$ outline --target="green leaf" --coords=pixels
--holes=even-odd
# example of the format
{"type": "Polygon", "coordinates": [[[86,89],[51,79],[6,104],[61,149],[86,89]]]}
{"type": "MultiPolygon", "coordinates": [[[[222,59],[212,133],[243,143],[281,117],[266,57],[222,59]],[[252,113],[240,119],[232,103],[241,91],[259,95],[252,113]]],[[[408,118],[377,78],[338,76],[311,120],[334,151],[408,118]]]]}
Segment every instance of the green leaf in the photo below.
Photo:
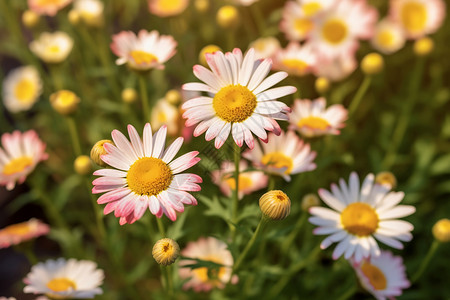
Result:
{"type": "Polygon", "coordinates": [[[446,174],[450,173],[450,153],[442,156],[436,159],[432,164],[430,168],[430,175],[437,175],[446,174]]]}

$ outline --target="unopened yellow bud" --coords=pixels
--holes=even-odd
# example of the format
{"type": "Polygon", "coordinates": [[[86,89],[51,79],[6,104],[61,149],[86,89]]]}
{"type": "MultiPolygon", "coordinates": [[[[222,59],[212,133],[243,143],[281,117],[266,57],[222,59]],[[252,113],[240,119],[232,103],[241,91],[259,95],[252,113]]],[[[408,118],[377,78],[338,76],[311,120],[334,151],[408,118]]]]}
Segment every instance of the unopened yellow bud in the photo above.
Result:
{"type": "Polygon", "coordinates": [[[445,243],[450,241],[450,220],[445,218],[440,220],[436,223],[435,224],[432,229],[432,232],[436,240],[440,241],[445,243]]]}
{"type": "Polygon", "coordinates": [[[39,23],[40,17],[36,12],[30,10],[26,10],[22,15],[22,23],[28,28],[32,28],[36,26],[39,23]]]}
{"type": "Polygon", "coordinates": [[[221,7],[218,11],[216,16],[216,20],[219,26],[225,29],[233,29],[237,27],[239,23],[239,18],[240,18],[238,10],[234,6],[228,5],[226,5],[221,7]]]}
{"type": "Polygon", "coordinates": [[[318,77],[315,82],[315,88],[317,92],[321,94],[325,93],[329,90],[330,86],[330,82],[327,78],[323,77],[318,77]]]}
{"type": "Polygon", "coordinates": [[[167,102],[173,105],[177,105],[181,102],[182,98],[180,92],[174,89],[173,89],[171,90],[170,90],[166,93],[165,98],[167,102]]]}
{"type": "Polygon", "coordinates": [[[92,148],[90,153],[90,157],[94,163],[96,163],[99,167],[104,167],[108,165],[101,159],[101,156],[107,154],[107,152],[103,145],[106,143],[110,143],[108,144],[114,145],[113,141],[104,139],[106,140],[101,140],[94,144],[92,148]]]}
{"type": "Polygon", "coordinates": [[[126,88],[122,90],[121,97],[123,102],[128,103],[132,103],[137,100],[138,95],[136,90],[132,88],[126,88]]]}
{"type": "Polygon", "coordinates": [[[377,174],[375,178],[375,182],[381,185],[385,185],[389,186],[393,189],[396,187],[397,183],[397,181],[395,176],[393,173],[386,171],[385,171],[377,174]]]}
{"type": "Polygon", "coordinates": [[[376,53],[371,53],[366,55],[363,59],[361,63],[361,68],[364,73],[368,75],[371,75],[379,73],[383,70],[384,65],[384,61],[382,56],[380,54],[376,53]]]}
{"type": "Polygon", "coordinates": [[[301,205],[302,210],[307,211],[312,207],[317,206],[320,204],[320,200],[318,196],[315,194],[314,194],[311,193],[306,195],[302,198],[301,205]]]}
{"type": "Polygon", "coordinates": [[[207,66],[206,57],[205,55],[208,53],[213,53],[217,51],[221,51],[221,48],[216,45],[214,45],[210,44],[212,45],[208,45],[202,48],[199,54],[199,60],[202,65],[207,66]]]}
{"type": "Polygon", "coordinates": [[[77,173],[81,175],[85,175],[90,173],[92,169],[92,166],[91,161],[89,157],[85,155],[81,155],[76,158],[74,162],[74,168],[76,172],[77,173]]]}
{"type": "Polygon", "coordinates": [[[209,0],[196,0],[194,3],[196,10],[202,13],[206,12],[209,9],[210,5],[209,0]]]}
{"type": "Polygon", "coordinates": [[[267,192],[260,198],[259,203],[260,208],[264,216],[270,219],[275,220],[281,220],[287,217],[290,213],[291,202],[289,198],[285,193],[280,190],[273,190],[268,192],[267,192]]]}
{"type": "Polygon", "coordinates": [[[177,242],[172,239],[168,238],[164,238],[156,242],[153,248],[152,253],[153,257],[158,264],[165,266],[172,265],[178,257],[180,252],[180,248],[177,242]]]}
{"type": "Polygon", "coordinates": [[[66,90],[61,90],[59,91],[54,93],[50,95],[50,101],[52,106],[56,111],[62,115],[68,115],[73,113],[77,110],[80,100],[72,91],[66,90]]]}
{"type": "Polygon", "coordinates": [[[68,14],[68,18],[69,22],[73,25],[76,25],[80,23],[81,17],[79,12],[75,10],[70,10],[68,14]]]}
{"type": "Polygon", "coordinates": [[[431,38],[427,37],[423,37],[423,38],[416,40],[413,47],[414,51],[414,53],[418,56],[425,56],[432,52],[434,48],[434,42],[431,38]]]}

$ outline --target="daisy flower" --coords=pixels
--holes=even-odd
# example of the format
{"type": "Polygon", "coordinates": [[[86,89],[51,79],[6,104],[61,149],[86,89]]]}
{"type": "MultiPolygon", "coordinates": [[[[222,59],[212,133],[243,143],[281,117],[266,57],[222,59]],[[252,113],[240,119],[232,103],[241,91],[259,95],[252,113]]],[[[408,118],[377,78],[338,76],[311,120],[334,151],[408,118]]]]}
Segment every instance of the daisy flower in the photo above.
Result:
{"type": "Polygon", "coordinates": [[[354,54],[349,52],[339,56],[331,58],[326,58],[322,56],[319,57],[314,72],[316,76],[326,78],[332,81],[338,81],[342,80],[351,74],[357,68],[358,64],[355,58],[354,54]]]}
{"type": "MultiPolygon", "coordinates": [[[[249,168],[246,161],[240,161],[239,168],[240,172],[238,182],[239,180],[239,188],[238,195],[239,199],[242,199],[244,195],[248,195],[254,192],[263,188],[267,187],[268,181],[268,176],[260,171],[245,171],[249,168]]],[[[211,171],[212,181],[219,186],[223,194],[230,198],[232,192],[236,187],[236,183],[234,177],[234,170],[235,172],[234,162],[228,161],[224,161],[221,165],[220,170],[211,171]]]]}
{"type": "Polygon", "coordinates": [[[356,51],[359,46],[358,39],[369,39],[373,34],[373,29],[377,20],[378,14],[376,9],[368,5],[365,0],[341,0],[331,9],[327,11],[318,19],[313,29],[310,33],[310,42],[315,50],[320,54],[328,58],[332,58],[341,55],[347,55],[356,51]]]}
{"type": "Polygon", "coordinates": [[[321,235],[330,235],[322,241],[320,248],[324,249],[337,241],[338,244],[333,253],[333,258],[337,260],[342,254],[347,259],[353,258],[358,264],[363,258],[380,256],[380,249],[375,239],[398,250],[403,248],[401,241],[406,242],[412,239],[411,233],[413,226],[408,222],[395,219],[407,216],[415,212],[414,206],[397,205],[404,197],[404,192],[391,192],[389,186],[374,184],[374,174],[369,174],[364,180],[361,187],[358,175],[354,171],[350,176],[348,185],[340,178],[339,185],[331,184],[331,193],[324,189],[319,189],[319,196],[331,209],[320,207],[313,207],[308,211],[313,215],[309,220],[312,224],[320,226],[314,230],[314,234],[321,235]]]}
{"type": "Polygon", "coordinates": [[[151,126],[155,129],[159,128],[163,125],[167,125],[169,136],[176,136],[179,132],[182,118],[178,107],[168,102],[166,98],[161,98],[163,99],[158,100],[154,106],[151,113],[150,122],[151,126]]]}
{"type": "Polygon", "coordinates": [[[391,0],[389,13],[390,17],[394,22],[398,22],[403,28],[408,38],[415,39],[431,34],[437,31],[442,24],[444,20],[446,12],[445,2],[441,0],[391,0]]]}
{"type": "Polygon", "coordinates": [[[55,16],[57,12],[72,2],[72,0],[53,0],[49,1],[45,0],[28,0],[28,6],[30,10],[35,12],[40,15],[42,15],[55,16]]]}
{"type": "Polygon", "coordinates": [[[331,105],[330,107],[326,108],[326,99],[322,97],[312,101],[308,99],[296,99],[293,105],[292,112],[289,119],[290,125],[289,129],[297,130],[302,136],[311,137],[329,134],[336,135],[340,134],[339,129],[345,127],[344,121],[347,119],[347,110],[340,104],[331,105]]]}
{"type": "Polygon", "coordinates": [[[117,66],[127,63],[132,69],[139,70],[148,70],[153,68],[160,69],[165,69],[164,63],[172,57],[176,52],[177,43],[172,36],[164,35],[159,35],[158,31],[154,30],[150,32],[141,29],[136,37],[136,34],[130,31],[123,31],[118,34],[112,36],[113,41],[110,46],[112,51],[119,57],[116,61],[117,66]]]}
{"type": "Polygon", "coordinates": [[[267,143],[262,144],[262,148],[256,143],[254,150],[248,150],[243,153],[243,157],[253,162],[254,166],[263,170],[268,173],[282,176],[286,181],[290,181],[290,175],[297,174],[303,172],[315,170],[316,164],[312,162],[316,156],[316,152],[312,151],[309,144],[305,144],[303,140],[299,139],[297,135],[291,130],[286,133],[283,132],[278,136],[272,133],[269,136],[267,143]]]}
{"type": "Polygon", "coordinates": [[[14,113],[29,110],[38,99],[42,92],[42,81],[36,68],[32,66],[24,66],[15,69],[9,73],[3,82],[3,102],[8,111],[14,113]]]}
{"type": "Polygon", "coordinates": [[[240,5],[245,6],[249,6],[253,4],[254,3],[258,2],[260,0],[233,0],[234,3],[240,5]]]}
{"type": "MultiPolygon", "coordinates": [[[[208,269],[207,267],[202,267],[194,269],[185,266],[197,263],[195,260],[185,259],[180,260],[179,265],[179,274],[182,279],[190,279],[182,285],[184,289],[193,289],[197,292],[204,291],[208,291],[214,288],[218,288],[223,289],[230,279],[232,274],[233,258],[225,243],[213,237],[209,237],[205,238],[201,238],[195,242],[191,242],[181,251],[181,255],[185,257],[194,258],[215,263],[221,265],[220,267],[208,269]]],[[[235,274],[232,279],[232,283],[236,283],[238,279],[235,274]]]]}
{"type": "Polygon", "coordinates": [[[259,38],[251,43],[250,42],[249,48],[254,48],[255,52],[255,58],[259,59],[272,58],[277,52],[281,47],[279,41],[274,37],[261,37],[263,38],[259,38]]]}
{"type": "Polygon", "coordinates": [[[82,21],[88,25],[93,26],[102,26],[103,22],[104,2],[97,0],[76,0],[74,3],[74,9],[79,15],[82,21]]]}
{"type": "Polygon", "coordinates": [[[148,0],[148,5],[150,13],[151,13],[160,17],[165,17],[178,15],[182,13],[187,7],[189,3],[189,0],[148,0]]]}
{"type": "Polygon", "coordinates": [[[73,47],[73,39],[65,32],[58,31],[53,33],[45,32],[42,33],[37,40],[32,41],[29,46],[31,51],[42,60],[47,63],[59,63],[63,61],[67,58],[71,51],[73,47]]]}
{"type": "Polygon", "coordinates": [[[168,148],[164,150],[167,131],[167,127],[163,125],[152,138],[152,128],[148,122],[144,128],[143,141],[133,126],[128,125],[128,133],[132,143],[118,130],[112,131],[112,138],[115,146],[106,142],[103,146],[108,153],[101,156],[102,160],[115,169],[103,169],[95,171],[93,175],[103,176],[92,181],[94,186],[92,191],[94,194],[106,192],[106,194],[100,196],[97,202],[101,204],[108,203],[104,209],[105,215],[115,210],[115,216],[120,218],[120,224],[132,223],[141,218],[147,208],[159,218],[164,214],[173,221],[177,219],[176,211],[184,212],[184,205],[196,205],[198,201],[187,191],[201,191],[200,186],[196,183],[201,183],[203,178],[194,174],[180,173],[198,163],[201,159],[197,157],[199,151],[190,152],[174,160],[173,159],[183,144],[183,138],[177,138],[168,148]]]}
{"type": "Polygon", "coordinates": [[[300,44],[295,42],[291,42],[285,49],[280,49],[275,55],[273,69],[278,70],[286,71],[289,75],[301,76],[305,75],[311,72],[315,67],[317,59],[315,54],[312,48],[307,44],[300,46],[300,44]]]}
{"type": "Polygon", "coordinates": [[[60,299],[85,299],[94,298],[95,296],[104,293],[99,286],[103,283],[104,275],[103,270],[97,268],[97,264],[91,261],[59,258],[58,260],[49,260],[34,265],[24,280],[25,284],[24,293],[43,294],[51,298],[60,299]]]}
{"type": "Polygon", "coordinates": [[[371,40],[372,46],[379,51],[385,54],[391,54],[399,50],[404,46],[405,42],[405,35],[403,29],[400,24],[389,19],[382,19],[376,26],[374,35],[371,40]]]}
{"type": "Polygon", "coordinates": [[[411,285],[406,276],[406,272],[403,260],[400,256],[395,256],[389,251],[381,251],[380,256],[366,259],[359,263],[352,260],[351,263],[357,275],[362,286],[378,300],[382,300],[391,299],[402,294],[402,290],[407,288],[411,285]]]}
{"type": "Polygon", "coordinates": [[[0,230],[0,248],[4,248],[9,247],[31,239],[38,237],[42,235],[46,235],[50,230],[49,226],[36,219],[31,219],[28,221],[11,225],[4,228],[0,230]]]}
{"type": "Polygon", "coordinates": [[[267,140],[266,130],[279,134],[281,130],[276,120],[288,120],[287,112],[291,109],[285,104],[275,99],[294,93],[297,89],[292,86],[270,88],[288,76],[286,72],[279,72],[265,78],[271,69],[272,63],[271,59],[256,60],[254,48],[250,49],[244,58],[240,49],[235,48],[232,53],[223,54],[220,50],[211,54],[206,54],[206,60],[212,71],[196,64],[193,68],[195,76],[206,83],[188,83],[183,85],[183,90],[210,92],[208,96],[197,97],[189,100],[183,104],[182,108],[186,110],[182,117],[187,118],[186,126],[191,126],[199,123],[194,131],[194,137],[206,132],[205,139],[209,141],[215,138],[215,147],[220,148],[225,142],[231,131],[234,141],[241,148],[244,140],[251,150],[254,146],[253,133],[262,140],[267,140]]]}
{"type": "Polygon", "coordinates": [[[284,32],[288,40],[293,41],[301,41],[307,38],[314,27],[316,18],[333,5],[333,0],[305,0],[303,1],[288,1],[283,8],[282,19],[280,23],[280,31],[284,32]]]}
{"type": "Polygon", "coordinates": [[[45,152],[46,145],[39,138],[37,134],[34,130],[30,130],[23,133],[19,131],[14,131],[12,134],[8,133],[4,133],[1,138],[3,148],[0,147],[0,185],[5,185],[8,190],[12,190],[15,186],[16,182],[23,183],[28,175],[32,172],[40,161],[46,160],[48,156],[45,152]]]}

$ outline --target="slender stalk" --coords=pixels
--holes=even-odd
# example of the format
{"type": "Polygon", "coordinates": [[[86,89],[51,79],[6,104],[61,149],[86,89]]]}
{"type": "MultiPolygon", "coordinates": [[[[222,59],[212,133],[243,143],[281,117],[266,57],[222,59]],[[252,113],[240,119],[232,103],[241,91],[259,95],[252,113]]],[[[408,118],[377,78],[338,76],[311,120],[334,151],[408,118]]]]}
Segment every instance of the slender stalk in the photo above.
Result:
{"type": "MultiPolygon", "coordinates": [[[[253,246],[258,237],[269,220],[266,217],[262,216],[252,237],[247,244],[243,251],[242,251],[233,267],[232,273],[235,274],[239,269],[242,263],[246,257],[253,246]]],[[[229,279],[231,280],[232,275],[229,279]]]]}
{"type": "Polygon", "coordinates": [[[166,267],[162,267],[166,270],[167,282],[167,290],[169,297],[169,298],[173,298],[173,285],[172,270],[171,266],[164,266],[166,267]]]}
{"type": "Polygon", "coordinates": [[[268,186],[267,191],[270,191],[274,189],[275,187],[275,183],[276,179],[275,176],[271,175],[269,175],[269,182],[268,186]]]}
{"type": "Polygon", "coordinates": [[[166,235],[163,223],[162,222],[161,218],[156,217],[157,224],[159,232],[162,238],[166,237],[166,235]]]}
{"type": "Polygon", "coordinates": [[[367,91],[369,87],[372,80],[372,77],[369,75],[365,75],[365,77],[357,92],[351,102],[348,113],[351,117],[358,107],[363,97],[367,91]]]}
{"type": "Polygon", "coordinates": [[[262,36],[265,28],[265,19],[259,5],[255,4],[254,4],[250,6],[251,13],[254,19],[258,29],[258,32],[259,36],[262,36]]]}
{"type": "Polygon", "coordinates": [[[358,287],[355,283],[351,288],[346,291],[342,296],[337,299],[340,300],[345,300],[350,298],[355,294],[358,289],[358,287]]]}
{"type": "Polygon", "coordinates": [[[64,220],[61,216],[59,212],[57,210],[51,199],[40,189],[36,187],[33,187],[35,192],[37,193],[39,197],[44,208],[46,214],[50,221],[54,226],[55,224],[57,228],[68,230],[68,227],[64,220]]]}
{"type": "Polygon", "coordinates": [[[60,90],[64,88],[63,76],[60,71],[61,66],[60,64],[56,64],[50,63],[49,65],[48,63],[49,70],[53,83],[53,87],[55,91],[56,91],[60,90]]]}
{"type": "MultiPolygon", "coordinates": [[[[239,191],[239,175],[240,169],[239,171],[240,158],[241,154],[240,153],[241,149],[238,145],[234,143],[234,162],[235,168],[234,172],[235,188],[233,191],[233,195],[231,209],[231,220],[234,225],[238,224],[237,223],[238,215],[238,203],[239,199],[238,195],[239,191]]],[[[235,225],[231,227],[233,242],[235,238],[235,236],[236,230],[235,225]]]]}
{"type": "Polygon", "coordinates": [[[419,268],[416,272],[412,277],[412,283],[415,283],[422,275],[428,266],[431,260],[435,254],[440,245],[439,241],[435,239],[429,249],[428,252],[425,257],[422,261],[419,268]]]}
{"type": "Polygon", "coordinates": [[[66,118],[70,134],[72,144],[75,156],[80,156],[82,153],[81,146],[77,130],[76,123],[73,117],[70,116],[66,117],[66,118]]]}
{"type": "Polygon", "coordinates": [[[151,113],[148,101],[148,97],[146,83],[146,76],[142,74],[140,74],[139,77],[139,82],[143,111],[144,116],[143,117],[144,123],[148,122],[150,119],[150,115],[151,113]]]}
{"type": "Polygon", "coordinates": [[[86,178],[84,178],[85,183],[87,188],[87,190],[90,196],[97,225],[98,232],[100,239],[100,241],[104,241],[106,234],[105,226],[103,222],[103,214],[94,196],[91,191],[91,185],[90,181],[86,178]]]}
{"type": "Polygon", "coordinates": [[[301,230],[307,219],[307,213],[303,212],[301,216],[298,220],[293,229],[287,238],[283,241],[281,249],[283,256],[284,254],[285,256],[289,249],[292,245],[295,239],[299,234],[301,230]]]}
{"type": "Polygon", "coordinates": [[[15,246],[14,248],[19,252],[23,253],[26,257],[31,265],[34,265],[38,263],[38,260],[36,256],[33,251],[33,241],[29,241],[29,242],[22,243],[15,246]]]}

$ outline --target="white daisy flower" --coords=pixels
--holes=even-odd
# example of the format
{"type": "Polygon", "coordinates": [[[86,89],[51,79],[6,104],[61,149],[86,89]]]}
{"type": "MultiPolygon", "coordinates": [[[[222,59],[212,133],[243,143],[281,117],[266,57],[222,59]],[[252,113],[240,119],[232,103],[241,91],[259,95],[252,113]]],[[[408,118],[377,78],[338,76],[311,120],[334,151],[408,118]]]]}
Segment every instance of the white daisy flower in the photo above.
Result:
{"type": "Polygon", "coordinates": [[[112,36],[113,41],[110,46],[112,51],[119,57],[116,61],[117,66],[127,63],[132,68],[138,70],[148,70],[153,68],[160,69],[165,69],[164,63],[170,59],[176,52],[177,43],[172,36],[164,35],[159,35],[158,31],[154,30],[150,32],[141,29],[136,37],[136,34],[130,31],[123,31],[118,34],[112,36]]]}
{"type": "Polygon", "coordinates": [[[148,5],[150,13],[151,13],[160,17],[166,17],[178,15],[182,13],[187,7],[189,3],[189,0],[148,0],[148,5]]]}
{"type": "Polygon", "coordinates": [[[374,48],[385,54],[391,54],[399,50],[404,46],[405,42],[405,34],[403,29],[400,24],[389,19],[382,19],[376,26],[374,35],[370,41],[374,48]]]}
{"type": "Polygon", "coordinates": [[[324,77],[332,81],[338,81],[342,80],[348,76],[355,71],[358,65],[354,53],[349,52],[332,58],[319,57],[316,67],[314,71],[315,75],[319,77],[324,77]]]}
{"type": "Polygon", "coordinates": [[[234,3],[240,5],[245,6],[249,6],[256,2],[260,1],[258,0],[232,0],[234,3]]]}
{"type": "Polygon", "coordinates": [[[102,289],[99,286],[103,283],[104,275],[103,270],[97,268],[97,264],[91,261],[59,258],[58,260],[48,260],[37,264],[32,267],[31,271],[24,280],[25,284],[24,293],[43,294],[56,299],[89,299],[103,293],[102,289]]]}
{"type": "Polygon", "coordinates": [[[310,37],[309,41],[318,53],[328,58],[332,58],[341,55],[348,55],[348,53],[353,53],[358,49],[359,45],[358,39],[369,39],[373,34],[373,29],[377,20],[378,14],[376,9],[368,5],[365,0],[341,0],[333,6],[333,9],[327,10],[321,17],[317,19],[314,28],[310,33],[310,37]]]}
{"type": "Polygon", "coordinates": [[[319,136],[327,134],[331,134],[336,135],[340,134],[339,129],[345,127],[344,121],[347,119],[347,111],[342,105],[338,104],[331,105],[330,107],[326,108],[326,99],[322,97],[312,101],[308,99],[296,99],[293,105],[292,112],[289,119],[290,125],[289,129],[297,130],[302,135],[308,137],[319,136]]]}
{"type": "Polygon", "coordinates": [[[287,181],[291,180],[290,174],[291,175],[297,174],[302,172],[311,171],[316,168],[316,164],[313,162],[316,156],[316,152],[312,151],[310,145],[304,143],[293,131],[289,131],[285,134],[283,131],[279,136],[274,135],[273,133],[269,134],[268,142],[262,144],[262,149],[257,142],[253,150],[248,150],[243,153],[243,157],[252,161],[255,167],[264,170],[265,172],[281,176],[287,181]]]}
{"type": "Polygon", "coordinates": [[[266,130],[279,134],[281,130],[276,120],[288,120],[286,113],[291,110],[286,104],[275,99],[294,93],[297,89],[292,86],[270,88],[288,76],[286,72],[278,72],[266,78],[271,68],[273,62],[269,59],[255,60],[255,52],[252,47],[243,58],[241,50],[236,48],[231,52],[224,54],[220,51],[206,54],[206,58],[211,71],[200,65],[193,66],[195,76],[206,83],[188,83],[183,85],[184,90],[207,92],[211,95],[193,98],[184,103],[182,108],[186,110],[182,117],[187,118],[186,126],[191,126],[199,123],[194,131],[194,136],[198,136],[206,131],[205,137],[207,141],[215,139],[215,147],[220,148],[225,142],[231,132],[234,140],[240,148],[244,141],[252,149],[254,145],[253,133],[262,140],[267,140],[266,130]]]}
{"type": "Polygon", "coordinates": [[[273,69],[278,70],[286,71],[288,74],[296,76],[302,76],[307,74],[311,72],[315,67],[317,63],[317,57],[313,50],[309,44],[305,44],[300,47],[300,43],[292,42],[284,49],[280,49],[275,55],[273,69]]]}
{"type": "Polygon", "coordinates": [[[36,68],[32,66],[24,66],[15,69],[9,73],[3,82],[3,102],[8,111],[14,113],[29,110],[38,99],[42,92],[42,81],[36,68]]]}
{"type": "Polygon", "coordinates": [[[40,15],[42,15],[55,16],[59,10],[60,10],[72,2],[72,0],[53,0],[49,1],[37,0],[28,0],[28,5],[30,10],[40,15]]]}
{"type": "Polygon", "coordinates": [[[73,39],[65,32],[58,31],[53,33],[45,32],[41,33],[38,39],[31,42],[29,46],[31,51],[42,60],[47,63],[59,63],[63,61],[67,58],[71,51],[73,47],[73,39]]]}
{"type": "Polygon", "coordinates": [[[333,243],[338,243],[333,253],[333,258],[337,260],[342,254],[347,259],[353,258],[356,262],[360,262],[363,258],[380,256],[380,249],[375,239],[387,245],[397,249],[402,249],[404,245],[399,241],[409,242],[412,238],[413,225],[408,222],[395,219],[407,216],[415,212],[415,206],[397,205],[404,197],[404,192],[390,192],[390,187],[383,185],[374,184],[374,174],[369,174],[364,180],[361,187],[358,175],[354,172],[350,174],[349,186],[341,178],[339,182],[339,187],[335,184],[331,185],[331,193],[323,188],[319,190],[320,198],[333,209],[321,207],[313,207],[308,211],[314,216],[308,219],[312,224],[320,226],[314,230],[314,234],[321,235],[330,235],[322,241],[321,248],[325,249],[333,243]]]}
{"type": "Polygon", "coordinates": [[[273,37],[262,37],[250,43],[249,48],[254,48],[255,52],[255,58],[258,59],[272,58],[277,52],[281,47],[279,42],[277,38],[273,37]]]}
{"type": "Polygon", "coordinates": [[[155,129],[159,129],[162,125],[166,125],[168,129],[169,136],[176,136],[180,132],[180,128],[182,124],[182,120],[180,111],[178,107],[168,102],[166,98],[161,98],[163,99],[158,100],[154,106],[151,113],[150,122],[151,126],[155,129]]]}
{"type": "Polygon", "coordinates": [[[0,185],[6,185],[7,190],[11,190],[15,187],[16,181],[20,184],[24,182],[26,178],[35,168],[40,161],[46,160],[48,156],[45,152],[46,145],[39,138],[37,134],[34,130],[30,130],[23,133],[15,130],[12,134],[4,133],[1,138],[3,150],[0,146],[0,185]]]}
{"type": "Polygon", "coordinates": [[[202,190],[198,184],[202,182],[202,178],[194,174],[180,173],[198,163],[201,159],[197,157],[199,151],[193,151],[173,160],[184,142],[182,137],[177,138],[168,148],[164,150],[167,131],[167,127],[163,125],[153,137],[151,127],[148,122],[144,128],[143,141],[133,126],[128,125],[128,132],[131,142],[118,130],[114,130],[111,135],[116,147],[106,142],[103,146],[108,153],[101,156],[101,160],[116,169],[103,169],[95,171],[93,175],[102,176],[93,181],[93,194],[107,192],[98,199],[99,204],[107,204],[104,210],[105,215],[115,210],[115,216],[120,218],[120,224],[132,223],[141,218],[147,208],[159,218],[164,214],[174,222],[177,217],[176,212],[184,212],[184,205],[197,205],[197,200],[187,192],[202,190]]]}
{"type": "Polygon", "coordinates": [[[392,20],[400,24],[403,28],[408,38],[415,39],[431,34],[437,31],[444,21],[446,14],[446,6],[444,1],[440,0],[390,0],[390,6],[389,15],[392,20]]]}
{"type": "Polygon", "coordinates": [[[406,271],[403,260],[400,256],[395,256],[389,251],[382,251],[379,257],[371,257],[368,259],[364,259],[362,262],[358,263],[352,260],[351,263],[363,287],[369,292],[378,300],[382,300],[391,299],[402,294],[402,290],[407,288],[411,285],[406,276],[406,271]]]}
{"type": "Polygon", "coordinates": [[[74,11],[78,12],[80,17],[87,25],[94,26],[99,26],[103,24],[104,3],[99,0],[76,0],[74,3],[74,11]]]}

